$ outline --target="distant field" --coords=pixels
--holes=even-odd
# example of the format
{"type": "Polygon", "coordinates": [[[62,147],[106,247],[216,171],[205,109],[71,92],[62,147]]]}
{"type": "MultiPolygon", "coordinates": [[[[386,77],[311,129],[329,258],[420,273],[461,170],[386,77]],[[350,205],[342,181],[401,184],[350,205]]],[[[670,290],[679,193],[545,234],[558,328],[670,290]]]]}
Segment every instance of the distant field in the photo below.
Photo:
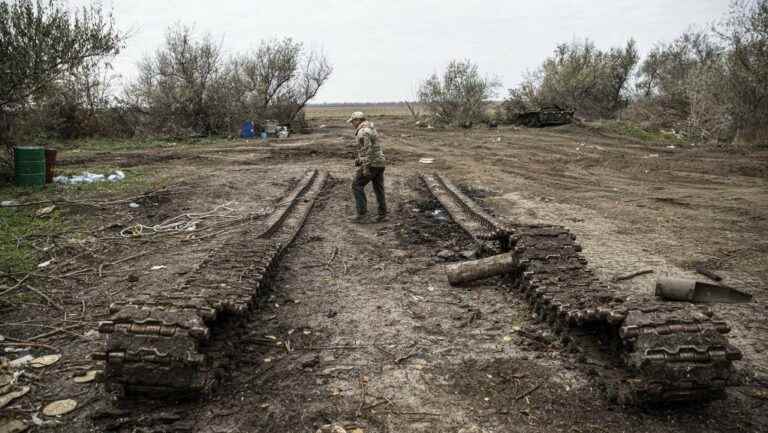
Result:
{"type": "MultiPolygon", "coordinates": [[[[394,103],[368,104],[364,103],[356,104],[339,104],[317,105],[308,106],[306,109],[307,118],[317,120],[325,119],[332,120],[347,119],[353,111],[361,111],[371,117],[410,117],[411,115],[407,107],[404,103],[394,103]]],[[[487,114],[492,117],[499,101],[493,101],[488,105],[487,114]]],[[[413,104],[418,113],[425,113],[424,108],[418,104],[413,104]]]]}
{"type": "Polygon", "coordinates": [[[347,119],[354,111],[361,111],[372,117],[397,117],[410,116],[410,112],[404,103],[393,103],[391,104],[361,104],[339,105],[314,105],[306,108],[307,117],[310,119],[347,119]]]}

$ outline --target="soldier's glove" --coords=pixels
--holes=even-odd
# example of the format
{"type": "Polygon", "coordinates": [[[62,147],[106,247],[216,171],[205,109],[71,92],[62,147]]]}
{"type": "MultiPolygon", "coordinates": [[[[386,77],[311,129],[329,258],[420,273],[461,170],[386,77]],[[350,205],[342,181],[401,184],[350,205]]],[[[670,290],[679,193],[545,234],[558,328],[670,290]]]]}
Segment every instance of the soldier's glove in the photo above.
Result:
{"type": "Polygon", "coordinates": [[[362,161],[358,158],[357,158],[354,163],[356,167],[358,167],[362,165],[362,161]]]}

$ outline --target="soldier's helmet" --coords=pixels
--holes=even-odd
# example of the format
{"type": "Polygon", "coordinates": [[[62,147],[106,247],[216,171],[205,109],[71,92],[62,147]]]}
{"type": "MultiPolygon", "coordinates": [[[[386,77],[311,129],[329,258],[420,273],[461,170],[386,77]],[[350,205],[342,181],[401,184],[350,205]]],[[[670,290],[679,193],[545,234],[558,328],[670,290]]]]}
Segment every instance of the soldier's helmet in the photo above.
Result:
{"type": "Polygon", "coordinates": [[[355,111],[357,112],[353,112],[351,116],[347,121],[347,123],[351,123],[355,120],[365,120],[365,116],[363,112],[359,111],[355,111]]]}

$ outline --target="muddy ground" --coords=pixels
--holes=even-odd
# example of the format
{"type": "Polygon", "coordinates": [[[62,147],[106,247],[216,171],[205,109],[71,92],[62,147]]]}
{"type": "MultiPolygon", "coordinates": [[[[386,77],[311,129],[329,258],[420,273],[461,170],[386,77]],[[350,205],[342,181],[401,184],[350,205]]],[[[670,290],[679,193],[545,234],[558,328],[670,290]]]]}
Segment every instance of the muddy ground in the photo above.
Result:
{"type": "MultiPolygon", "coordinates": [[[[367,432],[768,432],[766,413],[768,378],[768,320],[765,289],[768,275],[768,150],[641,143],[573,126],[534,130],[511,128],[444,131],[413,128],[406,121],[389,118],[377,124],[389,163],[386,180],[391,218],[385,223],[355,225],[346,220],[354,213],[349,185],[352,173],[351,132],[340,123],[286,140],[243,141],[182,145],[142,151],[62,152],[62,167],[71,169],[91,166],[140,167],[143,172],[163,176],[165,188],[142,197],[94,206],[60,203],[62,217],[78,221],[76,235],[63,233],[55,244],[56,264],[24,281],[49,297],[45,299],[26,289],[0,300],[1,334],[11,342],[34,339],[31,354],[62,353],[62,360],[49,368],[29,369],[20,380],[32,390],[3,409],[4,415],[28,422],[50,401],[71,397],[80,403],[77,410],[56,420],[37,415],[44,424],[28,431],[86,432],[314,432],[319,426],[335,422],[367,432]],[[746,357],[735,364],[745,378],[744,386],[730,389],[728,400],[696,405],[643,408],[624,408],[606,399],[599,386],[607,362],[566,348],[533,318],[526,304],[507,291],[504,279],[491,279],[461,289],[448,286],[438,252],[452,251],[454,261],[478,247],[432,203],[416,176],[423,171],[442,171],[500,217],[509,221],[558,223],[569,227],[577,236],[592,267],[605,279],[649,268],[656,272],[620,283],[630,298],[651,299],[654,278],[660,274],[693,276],[698,263],[755,296],[753,304],[713,307],[732,327],[731,340],[746,357]],[[92,330],[107,316],[107,305],[147,286],[166,291],[215,248],[226,248],[228,222],[248,214],[257,222],[307,168],[326,168],[333,177],[284,260],[272,291],[261,294],[260,306],[245,317],[219,322],[207,351],[217,359],[217,382],[201,401],[165,403],[119,400],[99,383],[75,384],[72,377],[101,366],[87,357],[104,343],[92,330]],[[151,226],[179,215],[211,213],[190,232],[120,236],[136,224],[151,226]],[[418,163],[422,157],[436,158],[432,165],[418,163]]],[[[11,360],[28,352],[5,353],[11,360]]]]}

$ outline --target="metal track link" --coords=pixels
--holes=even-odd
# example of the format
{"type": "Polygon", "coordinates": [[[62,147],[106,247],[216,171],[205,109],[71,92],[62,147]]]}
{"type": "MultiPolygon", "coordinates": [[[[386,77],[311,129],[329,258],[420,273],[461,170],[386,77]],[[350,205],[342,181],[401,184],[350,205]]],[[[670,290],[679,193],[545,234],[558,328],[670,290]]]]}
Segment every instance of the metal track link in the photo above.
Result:
{"type": "Polygon", "coordinates": [[[274,211],[263,221],[252,227],[247,227],[231,236],[221,248],[213,251],[185,278],[162,291],[147,291],[122,302],[116,302],[110,306],[111,318],[99,324],[99,332],[105,336],[105,351],[93,353],[93,359],[105,361],[105,378],[109,385],[117,385],[127,395],[154,398],[184,398],[197,396],[209,386],[210,380],[205,353],[206,344],[210,337],[210,329],[222,315],[241,315],[248,311],[256,301],[260,290],[268,288],[277,271],[280,260],[304,223],[327,179],[327,174],[312,170],[306,173],[297,184],[275,207],[274,211]]]}
{"type": "Polygon", "coordinates": [[[725,396],[725,388],[732,384],[734,376],[732,362],[741,359],[740,351],[728,343],[726,335],[731,329],[726,323],[712,316],[712,312],[691,304],[626,301],[620,292],[599,280],[588,266],[574,235],[564,227],[552,225],[515,225],[507,227],[479,212],[480,207],[455,189],[445,178],[438,175],[423,175],[422,179],[435,197],[466,232],[477,239],[489,233],[503,233],[509,236],[509,242],[518,265],[514,275],[515,288],[528,301],[539,320],[549,324],[555,331],[569,335],[593,335],[617,350],[604,351],[604,357],[620,357],[624,367],[624,376],[607,384],[621,403],[638,404],[672,401],[691,401],[717,399],[725,396]]]}
{"type": "Polygon", "coordinates": [[[476,204],[447,179],[438,174],[433,175],[423,175],[422,179],[432,194],[438,199],[454,220],[458,223],[474,238],[479,241],[498,240],[505,240],[511,234],[511,230],[476,204]]]}

